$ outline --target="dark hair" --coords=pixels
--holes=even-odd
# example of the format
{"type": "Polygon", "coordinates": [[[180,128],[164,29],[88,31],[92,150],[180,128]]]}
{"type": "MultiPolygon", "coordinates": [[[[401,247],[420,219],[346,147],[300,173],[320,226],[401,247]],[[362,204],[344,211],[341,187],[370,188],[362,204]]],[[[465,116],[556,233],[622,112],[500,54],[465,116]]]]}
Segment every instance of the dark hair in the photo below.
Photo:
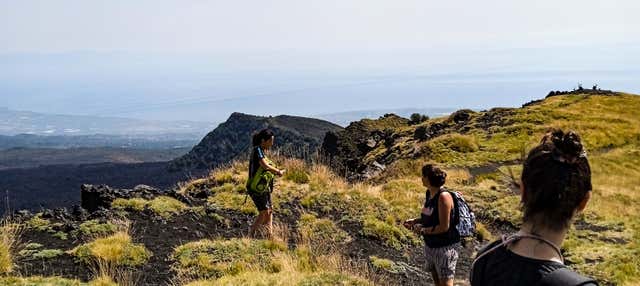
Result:
{"type": "Polygon", "coordinates": [[[522,204],[525,222],[541,223],[550,229],[557,230],[563,229],[568,227],[575,211],[578,206],[592,188],[591,181],[591,170],[579,135],[572,131],[565,133],[561,130],[552,129],[542,138],[541,143],[530,151],[524,163],[522,174],[522,183],[524,187],[524,194],[522,204]]]}
{"type": "Polygon", "coordinates": [[[270,129],[263,129],[253,135],[252,140],[252,145],[254,146],[258,146],[264,141],[268,140],[275,135],[274,134],[270,129]]]}
{"type": "Polygon", "coordinates": [[[428,178],[430,184],[435,187],[441,187],[445,182],[447,174],[444,171],[437,167],[431,164],[427,164],[422,167],[422,176],[428,178]]]}

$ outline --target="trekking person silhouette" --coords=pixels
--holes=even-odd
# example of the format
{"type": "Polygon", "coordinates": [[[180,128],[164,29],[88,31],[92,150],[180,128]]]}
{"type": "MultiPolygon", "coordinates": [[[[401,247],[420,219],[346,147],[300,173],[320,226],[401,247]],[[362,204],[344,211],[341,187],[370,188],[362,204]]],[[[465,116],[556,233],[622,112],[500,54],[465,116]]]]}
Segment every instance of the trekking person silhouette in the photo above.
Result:
{"type": "Polygon", "coordinates": [[[252,140],[253,149],[251,153],[249,164],[249,174],[246,186],[248,195],[250,196],[259,212],[258,216],[250,228],[249,234],[251,237],[262,236],[271,237],[273,232],[272,221],[273,216],[272,209],[271,193],[273,190],[275,176],[282,176],[286,170],[279,170],[272,161],[266,156],[265,151],[270,149],[273,146],[275,138],[274,133],[268,129],[264,129],[253,135],[252,140]]]}
{"type": "Polygon", "coordinates": [[[471,286],[532,285],[598,285],[594,280],[580,275],[570,270],[565,266],[560,248],[575,215],[584,210],[591,196],[591,175],[590,166],[579,135],[572,131],[565,133],[561,130],[552,130],[542,137],[541,143],[530,151],[523,165],[520,188],[523,214],[523,222],[519,231],[513,235],[491,243],[480,250],[472,266],[470,276],[471,286]]]}
{"type": "Polygon", "coordinates": [[[445,182],[447,174],[439,168],[430,164],[428,164],[422,167],[422,184],[427,188],[425,201],[420,218],[411,219],[404,222],[403,225],[417,234],[422,235],[425,243],[425,250],[424,248],[427,269],[431,272],[435,285],[440,286],[453,286],[456,265],[458,258],[458,251],[461,247],[460,243],[461,239],[457,229],[453,224],[455,215],[454,200],[451,194],[443,186],[445,182]]]}

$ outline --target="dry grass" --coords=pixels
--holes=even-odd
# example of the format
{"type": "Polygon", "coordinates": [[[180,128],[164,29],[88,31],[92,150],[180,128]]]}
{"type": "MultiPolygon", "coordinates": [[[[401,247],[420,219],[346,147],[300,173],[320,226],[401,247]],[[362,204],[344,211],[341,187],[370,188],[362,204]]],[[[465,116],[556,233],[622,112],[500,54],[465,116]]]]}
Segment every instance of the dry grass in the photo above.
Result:
{"type": "Polygon", "coordinates": [[[117,220],[109,223],[114,226],[115,233],[109,235],[104,232],[97,232],[93,234],[95,236],[93,240],[89,242],[76,247],[68,252],[82,262],[88,265],[91,270],[95,280],[91,282],[97,285],[114,285],[113,282],[120,286],[132,286],[137,284],[138,276],[133,270],[133,267],[141,265],[147,262],[152,253],[141,244],[134,243],[129,233],[131,232],[131,225],[130,221],[124,220],[117,220]]]}
{"type": "Polygon", "coordinates": [[[14,257],[16,252],[16,248],[18,247],[20,242],[19,240],[22,229],[22,225],[14,223],[8,220],[3,219],[0,223],[0,275],[5,275],[11,273],[14,269],[14,257]]]}

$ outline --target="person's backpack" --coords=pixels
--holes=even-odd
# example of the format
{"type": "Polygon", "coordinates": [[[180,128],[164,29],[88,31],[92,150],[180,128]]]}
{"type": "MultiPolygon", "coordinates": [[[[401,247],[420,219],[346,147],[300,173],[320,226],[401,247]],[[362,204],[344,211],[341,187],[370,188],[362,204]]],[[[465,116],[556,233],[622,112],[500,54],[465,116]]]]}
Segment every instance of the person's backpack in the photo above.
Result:
{"type": "Polygon", "coordinates": [[[574,272],[567,268],[559,268],[546,275],[538,282],[537,286],[570,286],[593,285],[598,285],[594,279],[586,277],[574,272]]]}
{"type": "MultiPolygon", "coordinates": [[[[271,184],[275,177],[275,175],[269,171],[265,170],[262,166],[259,166],[254,176],[248,179],[246,186],[248,192],[256,193],[260,194],[270,190],[269,188],[271,184]]],[[[270,166],[273,164],[269,159],[265,158],[270,166]]]]}
{"type": "Polygon", "coordinates": [[[448,191],[452,194],[454,201],[454,205],[457,209],[457,219],[454,221],[457,229],[461,237],[467,237],[474,236],[476,231],[476,226],[475,215],[468,204],[464,199],[462,195],[458,192],[448,191]]]}

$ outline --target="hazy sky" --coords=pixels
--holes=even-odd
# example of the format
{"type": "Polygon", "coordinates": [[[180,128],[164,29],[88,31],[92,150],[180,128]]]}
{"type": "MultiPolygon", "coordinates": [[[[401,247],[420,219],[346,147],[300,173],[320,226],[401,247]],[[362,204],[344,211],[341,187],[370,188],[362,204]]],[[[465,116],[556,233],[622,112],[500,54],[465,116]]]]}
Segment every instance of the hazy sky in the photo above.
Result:
{"type": "Polygon", "coordinates": [[[234,110],[263,114],[276,113],[312,114],[359,109],[395,107],[466,107],[479,108],[500,105],[515,106],[542,96],[550,89],[570,89],[580,82],[586,86],[595,83],[611,89],[640,93],[640,16],[640,1],[537,0],[533,1],[373,1],[300,1],[188,1],[130,1],[0,0],[0,107],[62,113],[112,115],[144,118],[218,120],[234,110]]]}

